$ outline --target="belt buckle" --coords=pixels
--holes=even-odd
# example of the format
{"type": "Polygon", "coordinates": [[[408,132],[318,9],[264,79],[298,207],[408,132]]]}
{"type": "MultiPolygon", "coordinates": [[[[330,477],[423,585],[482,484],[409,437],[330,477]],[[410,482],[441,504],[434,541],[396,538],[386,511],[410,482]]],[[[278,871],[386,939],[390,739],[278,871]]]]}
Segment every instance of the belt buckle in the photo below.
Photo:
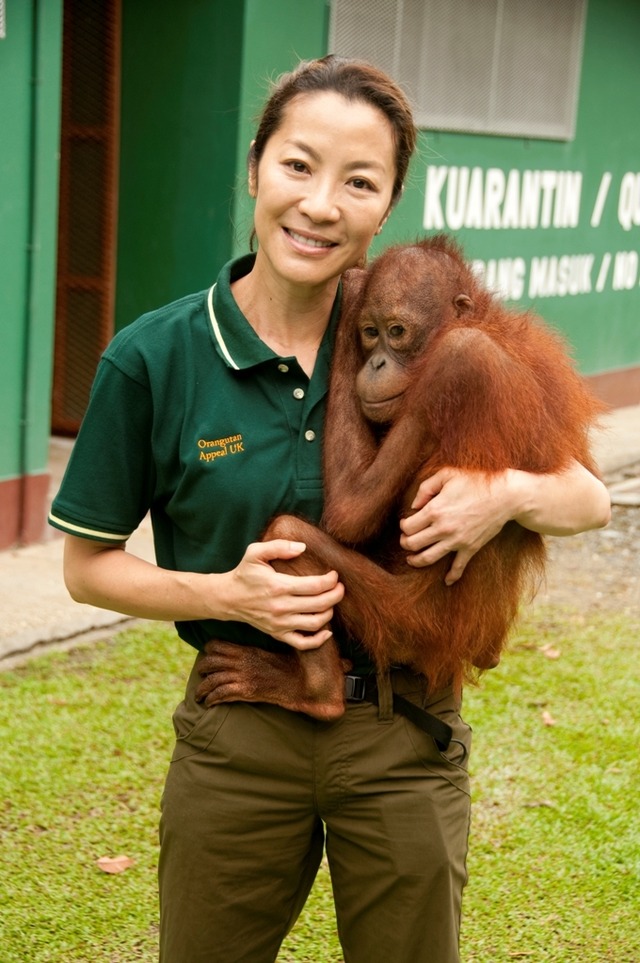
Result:
{"type": "Polygon", "coordinates": [[[366,680],[363,676],[351,675],[345,675],[345,699],[349,701],[364,701],[366,693],[366,680]]]}

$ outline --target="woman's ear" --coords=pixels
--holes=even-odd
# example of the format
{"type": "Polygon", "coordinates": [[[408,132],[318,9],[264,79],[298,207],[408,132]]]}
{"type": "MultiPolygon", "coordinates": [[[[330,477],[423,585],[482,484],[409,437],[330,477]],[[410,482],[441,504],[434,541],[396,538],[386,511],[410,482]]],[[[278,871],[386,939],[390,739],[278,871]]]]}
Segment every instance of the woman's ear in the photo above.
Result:
{"type": "Polygon", "coordinates": [[[257,159],[255,153],[255,140],[252,140],[247,158],[248,184],[248,193],[254,200],[257,196],[257,159]]]}
{"type": "Polygon", "coordinates": [[[390,207],[381,221],[377,230],[376,231],[376,235],[380,234],[390,215],[391,211],[391,207],[390,207]]]}

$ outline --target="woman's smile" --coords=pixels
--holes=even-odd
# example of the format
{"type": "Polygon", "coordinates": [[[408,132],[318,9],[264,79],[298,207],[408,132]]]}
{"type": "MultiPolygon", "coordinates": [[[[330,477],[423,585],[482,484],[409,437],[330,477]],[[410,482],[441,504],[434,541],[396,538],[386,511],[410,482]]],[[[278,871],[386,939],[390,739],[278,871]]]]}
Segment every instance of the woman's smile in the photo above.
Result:
{"type": "Polygon", "coordinates": [[[287,234],[297,245],[301,245],[304,248],[310,248],[313,250],[325,250],[337,246],[336,242],[307,234],[300,233],[289,228],[283,228],[287,234]]]}

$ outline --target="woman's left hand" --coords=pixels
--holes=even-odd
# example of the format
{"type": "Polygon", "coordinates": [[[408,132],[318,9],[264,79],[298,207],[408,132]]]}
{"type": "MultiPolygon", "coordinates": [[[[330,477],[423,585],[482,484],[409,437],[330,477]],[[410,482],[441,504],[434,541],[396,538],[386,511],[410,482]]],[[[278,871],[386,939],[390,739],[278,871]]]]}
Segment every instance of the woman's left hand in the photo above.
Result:
{"type": "Polygon", "coordinates": [[[479,549],[498,533],[510,517],[510,502],[507,496],[506,472],[488,476],[484,474],[452,468],[445,468],[421,483],[412,506],[414,514],[401,520],[400,525],[403,533],[400,540],[401,546],[410,553],[407,560],[410,565],[417,567],[427,566],[436,562],[452,551],[456,553],[451,567],[445,579],[446,584],[451,585],[461,577],[468,562],[479,549]]]}
{"type": "Polygon", "coordinates": [[[541,474],[512,469],[490,474],[446,467],[421,483],[411,507],[414,513],[401,521],[401,545],[409,554],[406,561],[414,567],[429,566],[451,552],[455,553],[452,565],[444,581],[450,586],[461,577],[470,559],[512,518],[527,529],[547,535],[565,536],[604,526],[611,520],[610,498],[606,486],[582,465],[573,461],[566,470],[557,473],[541,474]]]}

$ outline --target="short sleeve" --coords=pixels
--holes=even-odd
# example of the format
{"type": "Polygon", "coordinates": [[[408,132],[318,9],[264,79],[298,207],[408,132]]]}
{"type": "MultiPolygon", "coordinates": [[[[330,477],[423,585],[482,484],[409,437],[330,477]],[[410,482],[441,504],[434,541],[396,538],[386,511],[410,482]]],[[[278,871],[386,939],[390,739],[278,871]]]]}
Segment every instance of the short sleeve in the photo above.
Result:
{"type": "Polygon", "coordinates": [[[133,376],[106,356],[100,362],[92,390],[89,404],[58,494],[54,500],[49,518],[49,523],[65,532],[83,537],[113,542],[126,540],[148,512],[153,496],[155,477],[152,454],[153,410],[152,396],[142,368],[133,376]]]}

